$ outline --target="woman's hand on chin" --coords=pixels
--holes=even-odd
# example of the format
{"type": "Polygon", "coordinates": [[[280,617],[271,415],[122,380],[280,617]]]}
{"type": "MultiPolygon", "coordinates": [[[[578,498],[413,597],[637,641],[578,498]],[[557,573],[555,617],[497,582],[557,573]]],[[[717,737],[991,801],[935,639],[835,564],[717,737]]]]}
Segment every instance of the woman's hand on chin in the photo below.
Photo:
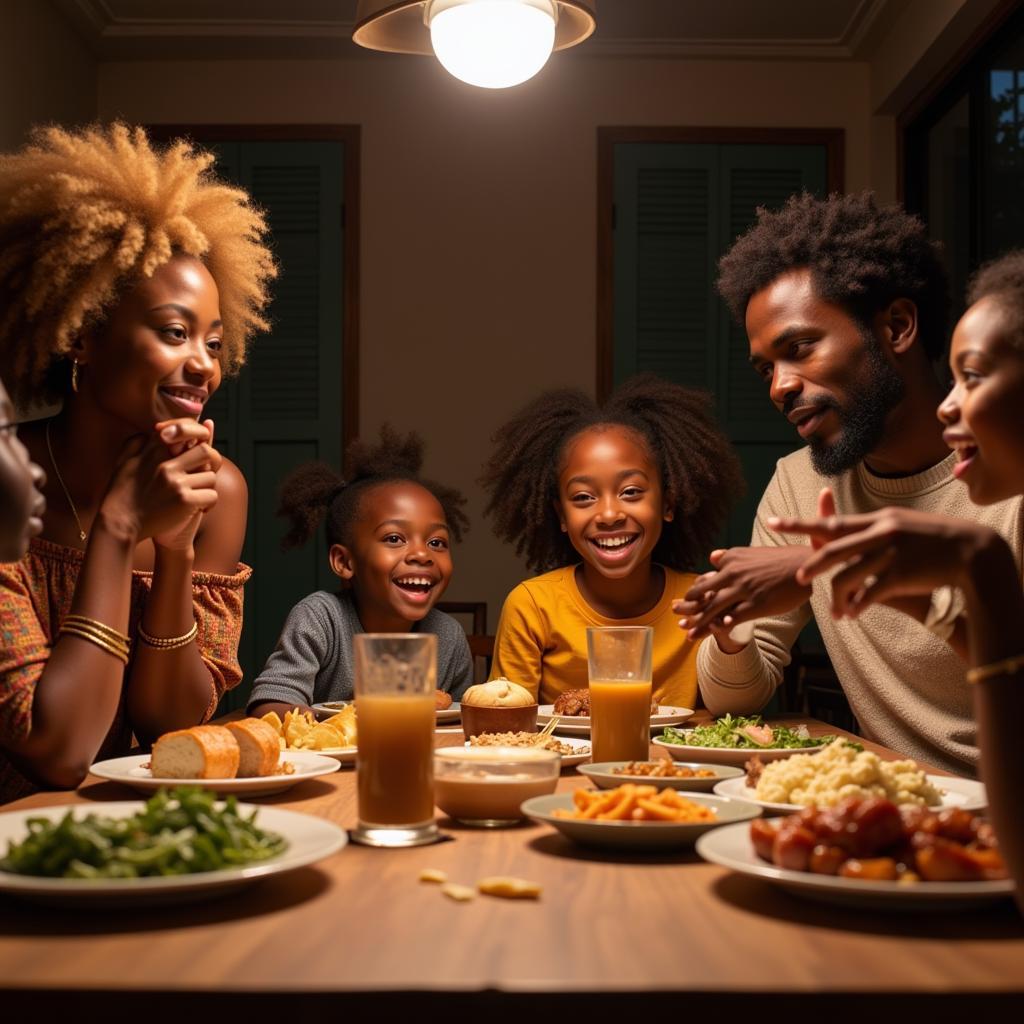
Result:
{"type": "Polygon", "coordinates": [[[157,423],[153,434],[136,436],[126,443],[102,506],[104,517],[128,524],[137,539],[150,538],[162,549],[190,552],[203,513],[217,504],[216,476],[223,459],[212,446],[213,422],[209,420],[202,424],[188,418],[157,423]]]}

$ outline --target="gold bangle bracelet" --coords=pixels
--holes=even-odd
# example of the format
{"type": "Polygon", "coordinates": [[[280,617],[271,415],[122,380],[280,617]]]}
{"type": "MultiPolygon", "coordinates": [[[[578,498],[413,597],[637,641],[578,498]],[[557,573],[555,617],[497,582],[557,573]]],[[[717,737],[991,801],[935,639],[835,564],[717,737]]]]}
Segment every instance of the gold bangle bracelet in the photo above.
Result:
{"type": "Polygon", "coordinates": [[[198,624],[194,621],[190,630],[181,636],[175,637],[155,637],[147,633],[140,624],[138,628],[139,639],[148,646],[158,650],[165,651],[177,649],[185,646],[194,640],[198,631],[198,624]]]}
{"type": "Polygon", "coordinates": [[[75,622],[70,623],[64,622],[58,632],[73,632],[79,635],[87,636],[101,641],[106,645],[127,656],[130,651],[129,645],[124,641],[114,639],[105,634],[86,625],[75,622]]]}
{"type": "Polygon", "coordinates": [[[976,684],[998,675],[1013,675],[1024,669],[1024,654],[970,669],[966,674],[966,679],[969,684],[976,684]]]}
{"type": "Polygon", "coordinates": [[[63,635],[72,635],[92,643],[120,660],[123,664],[127,665],[129,658],[128,650],[112,643],[97,632],[89,630],[76,624],[69,625],[65,623],[58,632],[63,635]]]}
{"type": "Polygon", "coordinates": [[[91,630],[105,637],[112,643],[119,646],[123,645],[126,649],[130,649],[130,640],[128,636],[97,620],[85,616],[74,614],[68,614],[62,622],[68,625],[75,625],[87,630],[91,630]]]}

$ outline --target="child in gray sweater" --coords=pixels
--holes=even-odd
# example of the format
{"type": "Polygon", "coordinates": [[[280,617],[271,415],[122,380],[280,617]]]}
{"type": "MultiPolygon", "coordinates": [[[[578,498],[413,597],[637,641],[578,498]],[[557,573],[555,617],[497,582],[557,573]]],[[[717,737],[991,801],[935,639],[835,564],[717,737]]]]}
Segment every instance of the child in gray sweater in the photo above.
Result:
{"type": "Polygon", "coordinates": [[[451,540],[459,541],[469,524],[462,509],[465,500],[457,491],[420,478],[424,444],[415,434],[403,438],[385,426],[378,445],[354,444],[348,451],[351,475],[345,481],[324,463],[311,463],[297,469],[282,485],[279,513],[290,521],[285,546],[306,544],[325,515],[329,565],[343,583],[338,594],[319,590],[300,601],[289,614],[276,647],[254,685],[247,711],[253,715],[308,708],[315,703],[353,698],[353,636],[360,632],[432,632],[438,637],[437,685],[457,700],[473,680],[472,660],[463,630],[452,618],[434,608],[452,575],[451,540]]]}

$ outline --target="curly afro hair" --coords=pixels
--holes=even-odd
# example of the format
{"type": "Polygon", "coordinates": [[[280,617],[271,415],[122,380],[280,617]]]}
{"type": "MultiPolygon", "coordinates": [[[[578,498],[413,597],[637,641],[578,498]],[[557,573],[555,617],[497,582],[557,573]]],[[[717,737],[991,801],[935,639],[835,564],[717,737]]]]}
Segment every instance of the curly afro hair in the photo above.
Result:
{"type": "Polygon", "coordinates": [[[1014,250],[982,266],[972,278],[968,288],[968,301],[971,305],[990,295],[1009,319],[1014,345],[1024,350],[1024,250],[1014,250]]]}
{"type": "Polygon", "coordinates": [[[361,498],[374,487],[393,482],[412,482],[428,490],[440,503],[452,538],[459,543],[470,525],[463,508],[466,502],[461,492],[420,477],[425,448],[422,439],[414,433],[402,436],[385,424],[377,445],[354,441],[347,450],[348,478],[344,479],[330,466],[322,462],[312,462],[298,468],[285,479],[280,488],[278,514],[289,521],[289,528],[282,542],[284,548],[300,546],[308,542],[326,513],[326,538],[328,547],[349,543],[351,526],[359,516],[361,498]]]}
{"type": "Polygon", "coordinates": [[[277,274],[273,257],[262,241],[268,225],[245,191],[221,183],[209,172],[215,158],[183,141],[155,150],[143,129],[116,124],[72,131],[53,126],[35,130],[31,144],[17,153],[0,156],[0,359],[11,395],[21,405],[59,398],[61,374],[49,372],[67,354],[81,329],[99,326],[126,286],[151,275],[177,253],[201,258],[218,285],[224,334],[221,358],[226,374],[241,367],[250,335],[269,326],[260,314],[268,302],[267,284],[277,274]]]}
{"type": "Polygon", "coordinates": [[[644,442],[660,470],[665,497],[676,516],[664,525],[653,555],[654,561],[685,572],[702,563],[734,500],[743,492],[741,469],[734,451],[714,420],[711,398],[706,393],[682,387],[649,373],[626,380],[601,407],[582,391],[568,389],[545,392],[519,412],[494,435],[495,448],[480,480],[490,496],[484,514],[493,515],[496,536],[512,544],[533,571],[541,572],[578,561],[580,556],[561,529],[556,509],[559,476],[568,442],[590,428],[617,425],[631,430],[644,442]]]}
{"type": "Polygon", "coordinates": [[[742,325],[750,298],[789,270],[809,268],[817,296],[845,308],[860,325],[869,329],[873,315],[896,298],[908,298],[917,305],[922,346],[929,357],[936,360],[944,350],[948,327],[949,287],[937,244],[928,240],[923,223],[896,205],[879,207],[871,191],[848,195],[833,194],[823,201],[807,193],[792,196],[778,212],[759,207],[757,223],[736,241],[720,262],[719,290],[737,321],[742,325]]]}

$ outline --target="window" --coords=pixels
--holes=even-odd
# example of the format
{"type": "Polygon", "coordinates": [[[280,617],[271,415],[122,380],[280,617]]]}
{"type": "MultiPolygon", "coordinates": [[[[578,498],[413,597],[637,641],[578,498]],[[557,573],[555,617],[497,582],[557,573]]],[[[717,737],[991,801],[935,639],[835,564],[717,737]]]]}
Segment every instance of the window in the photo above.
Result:
{"type": "Polygon", "coordinates": [[[998,38],[993,35],[924,106],[903,119],[905,203],[908,209],[924,218],[931,237],[943,243],[943,255],[951,280],[954,315],[964,310],[966,286],[970,273],[982,263],[1024,244],[1024,206],[1020,201],[1020,186],[1024,176],[1024,12],[1019,12],[1003,24],[988,26],[991,33],[999,26],[998,38]]]}

